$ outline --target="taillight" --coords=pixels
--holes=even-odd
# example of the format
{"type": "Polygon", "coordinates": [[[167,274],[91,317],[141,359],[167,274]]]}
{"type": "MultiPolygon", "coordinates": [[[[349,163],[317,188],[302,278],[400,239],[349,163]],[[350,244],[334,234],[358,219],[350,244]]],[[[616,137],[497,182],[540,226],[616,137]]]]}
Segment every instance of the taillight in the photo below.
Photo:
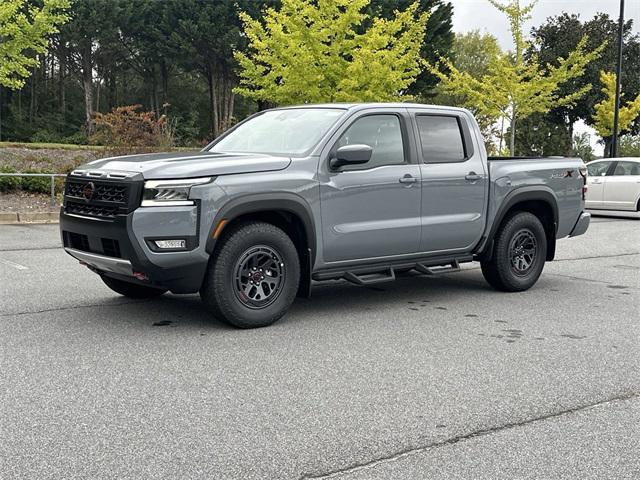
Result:
{"type": "Polygon", "coordinates": [[[587,169],[584,165],[578,169],[581,176],[583,179],[582,196],[582,200],[585,200],[586,193],[588,188],[587,185],[588,170],[587,169]]]}

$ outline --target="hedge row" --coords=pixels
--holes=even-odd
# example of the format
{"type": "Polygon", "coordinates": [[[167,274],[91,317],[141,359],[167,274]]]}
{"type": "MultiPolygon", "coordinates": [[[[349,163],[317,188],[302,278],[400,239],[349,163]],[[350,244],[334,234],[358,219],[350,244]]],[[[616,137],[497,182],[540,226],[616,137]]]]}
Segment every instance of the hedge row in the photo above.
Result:
{"type": "MultiPolygon", "coordinates": [[[[34,193],[50,193],[51,183],[50,177],[20,177],[4,176],[0,175],[0,192],[13,192],[19,190],[34,193]]],[[[55,183],[56,192],[61,192],[64,185],[64,179],[61,177],[57,177],[55,183]]],[[[5,173],[18,173],[14,168],[5,166],[0,166],[0,174],[5,173]]],[[[53,173],[44,170],[34,169],[29,169],[21,173],[53,173]]]]}

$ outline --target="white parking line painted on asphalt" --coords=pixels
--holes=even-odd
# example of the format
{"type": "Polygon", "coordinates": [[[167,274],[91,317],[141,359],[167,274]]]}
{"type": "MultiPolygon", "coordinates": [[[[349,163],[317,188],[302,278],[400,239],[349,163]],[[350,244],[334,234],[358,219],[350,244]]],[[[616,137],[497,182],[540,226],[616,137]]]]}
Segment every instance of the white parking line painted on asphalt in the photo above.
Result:
{"type": "Polygon", "coordinates": [[[0,263],[7,265],[14,268],[18,270],[28,270],[28,267],[8,260],[0,258],[0,263]]]}

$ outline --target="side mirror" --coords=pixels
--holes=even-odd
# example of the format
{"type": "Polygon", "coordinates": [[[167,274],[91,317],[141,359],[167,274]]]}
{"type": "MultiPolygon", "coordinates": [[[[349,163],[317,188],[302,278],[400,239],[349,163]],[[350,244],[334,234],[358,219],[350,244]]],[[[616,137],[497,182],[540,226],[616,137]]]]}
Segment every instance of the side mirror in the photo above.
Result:
{"type": "Polygon", "coordinates": [[[330,167],[334,170],[346,165],[354,165],[367,163],[371,158],[373,150],[370,146],[362,144],[356,144],[352,145],[346,145],[337,149],[335,157],[330,160],[330,167]]]}

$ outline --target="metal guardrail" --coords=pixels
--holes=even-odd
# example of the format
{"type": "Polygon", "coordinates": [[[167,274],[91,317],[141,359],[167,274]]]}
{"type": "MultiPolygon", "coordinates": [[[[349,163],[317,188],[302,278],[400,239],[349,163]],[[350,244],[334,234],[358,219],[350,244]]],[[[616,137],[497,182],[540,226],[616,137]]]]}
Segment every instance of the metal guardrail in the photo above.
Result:
{"type": "Polygon", "coordinates": [[[0,177],[51,177],[50,191],[51,195],[51,206],[55,206],[55,177],[66,177],[66,174],[46,173],[0,173],[0,177]]]}

